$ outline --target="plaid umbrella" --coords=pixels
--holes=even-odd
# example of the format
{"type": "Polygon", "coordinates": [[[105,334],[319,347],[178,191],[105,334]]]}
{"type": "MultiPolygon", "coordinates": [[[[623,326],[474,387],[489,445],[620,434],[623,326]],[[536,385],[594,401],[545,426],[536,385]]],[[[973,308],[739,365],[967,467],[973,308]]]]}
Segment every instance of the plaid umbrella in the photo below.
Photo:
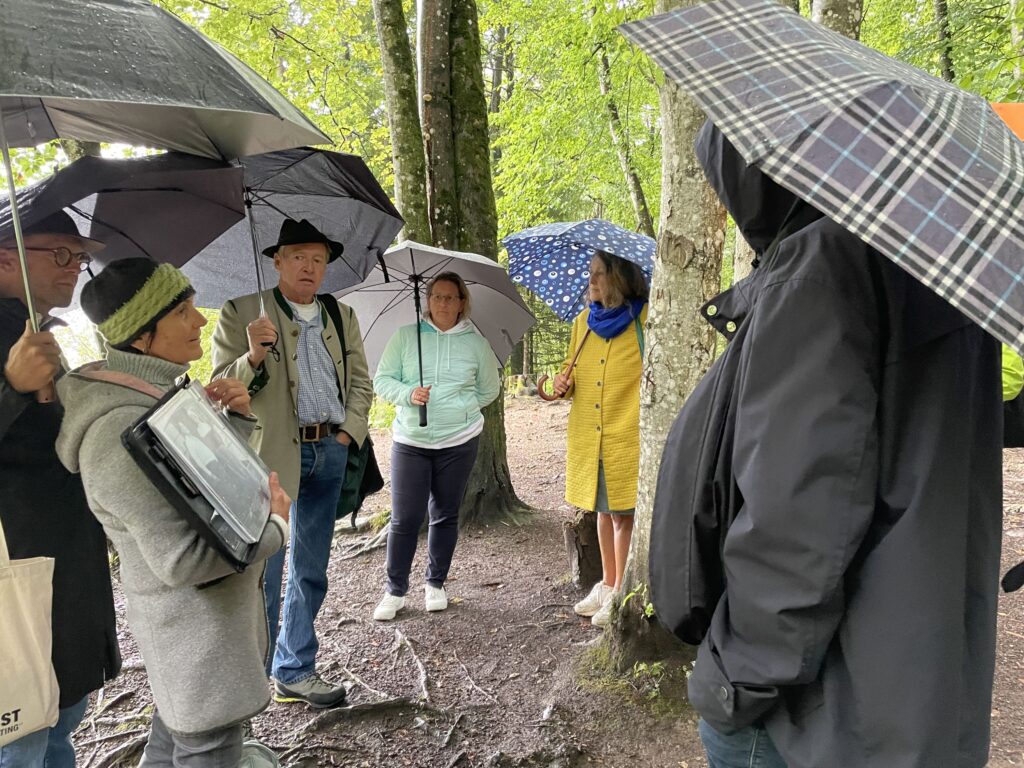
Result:
{"type": "Polygon", "coordinates": [[[539,225],[505,237],[503,243],[509,255],[509,273],[513,281],[537,294],[553,312],[563,320],[571,320],[583,310],[589,282],[589,265],[597,248],[639,265],[649,281],[653,271],[656,243],[652,238],[625,229],[603,219],[592,219],[580,222],[564,222],[539,225]]]}
{"type": "Polygon", "coordinates": [[[719,0],[625,25],[622,32],[651,55],[669,76],[691,94],[747,161],[894,261],[1002,341],[1024,350],[1024,148],[983,99],[823,28],[770,0],[719,0]]]}

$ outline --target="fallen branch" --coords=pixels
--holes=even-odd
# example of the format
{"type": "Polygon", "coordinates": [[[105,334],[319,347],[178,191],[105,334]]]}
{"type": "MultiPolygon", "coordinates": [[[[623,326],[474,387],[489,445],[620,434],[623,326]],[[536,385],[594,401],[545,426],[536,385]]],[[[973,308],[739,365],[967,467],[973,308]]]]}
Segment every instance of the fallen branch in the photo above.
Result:
{"type": "Polygon", "coordinates": [[[463,717],[463,713],[459,713],[449,729],[441,745],[443,747],[447,747],[451,739],[453,734],[459,723],[463,717]]]}
{"type": "Polygon", "coordinates": [[[428,676],[425,667],[417,655],[411,642],[397,627],[394,631],[397,644],[406,646],[410,652],[420,672],[420,684],[422,692],[422,700],[428,704],[432,704],[428,688],[428,676]]]}
{"type": "Polygon", "coordinates": [[[99,761],[96,765],[96,768],[110,768],[120,761],[125,761],[136,752],[144,748],[148,740],[148,734],[144,734],[136,737],[106,753],[99,761]]]}
{"type": "Polygon", "coordinates": [[[500,703],[498,701],[494,696],[483,689],[475,682],[468,669],[461,660],[456,652],[454,652],[454,657],[466,675],[472,687],[483,695],[489,700],[496,705],[500,703]]]}
{"type": "Polygon", "coordinates": [[[94,712],[90,720],[94,721],[109,710],[120,703],[135,695],[135,690],[126,690],[106,701],[102,705],[98,710],[94,712]]]}

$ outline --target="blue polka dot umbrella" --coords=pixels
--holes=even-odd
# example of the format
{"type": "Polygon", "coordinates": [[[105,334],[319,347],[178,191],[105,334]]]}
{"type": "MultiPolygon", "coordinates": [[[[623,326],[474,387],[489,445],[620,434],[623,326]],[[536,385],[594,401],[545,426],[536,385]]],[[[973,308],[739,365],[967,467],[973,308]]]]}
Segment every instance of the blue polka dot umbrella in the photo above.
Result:
{"type": "Polygon", "coordinates": [[[637,264],[643,271],[649,282],[653,272],[656,243],[652,238],[625,229],[602,219],[592,219],[580,222],[562,222],[536,226],[507,237],[502,241],[509,255],[509,273],[513,281],[537,294],[554,313],[564,320],[571,320],[585,308],[590,263],[597,248],[637,264]]]}

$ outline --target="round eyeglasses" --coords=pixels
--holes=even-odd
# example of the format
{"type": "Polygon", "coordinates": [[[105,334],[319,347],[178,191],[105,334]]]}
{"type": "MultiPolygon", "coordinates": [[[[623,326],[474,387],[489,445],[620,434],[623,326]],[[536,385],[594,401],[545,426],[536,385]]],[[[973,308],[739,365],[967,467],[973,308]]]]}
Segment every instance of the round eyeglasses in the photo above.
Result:
{"type": "Polygon", "coordinates": [[[63,268],[70,266],[73,262],[77,262],[78,267],[78,271],[86,271],[92,262],[92,256],[85,251],[73,252],[65,247],[60,247],[52,249],[33,247],[27,247],[25,251],[32,251],[49,253],[58,267],[63,268]]]}

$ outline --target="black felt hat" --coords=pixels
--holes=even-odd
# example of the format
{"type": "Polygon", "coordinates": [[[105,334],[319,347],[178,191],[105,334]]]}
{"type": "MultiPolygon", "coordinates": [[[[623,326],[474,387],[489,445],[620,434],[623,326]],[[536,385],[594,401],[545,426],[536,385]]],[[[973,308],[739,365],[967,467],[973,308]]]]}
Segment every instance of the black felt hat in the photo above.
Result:
{"type": "Polygon", "coordinates": [[[332,262],[342,255],[344,248],[343,244],[329,239],[307,220],[296,221],[290,218],[283,221],[277,243],[263,250],[265,256],[274,256],[279,248],[286,245],[293,245],[313,243],[321,243],[327,246],[329,253],[328,262],[332,262]]]}
{"type": "Polygon", "coordinates": [[[43,234],[64,235],[75,238],[79,241],[81,247],[85,252],[93,253],[103,249],[104,243],[82,236],[70,215],[61,209],[49,215],[37,222],[23,228],[23,235],[43,234]]]}

